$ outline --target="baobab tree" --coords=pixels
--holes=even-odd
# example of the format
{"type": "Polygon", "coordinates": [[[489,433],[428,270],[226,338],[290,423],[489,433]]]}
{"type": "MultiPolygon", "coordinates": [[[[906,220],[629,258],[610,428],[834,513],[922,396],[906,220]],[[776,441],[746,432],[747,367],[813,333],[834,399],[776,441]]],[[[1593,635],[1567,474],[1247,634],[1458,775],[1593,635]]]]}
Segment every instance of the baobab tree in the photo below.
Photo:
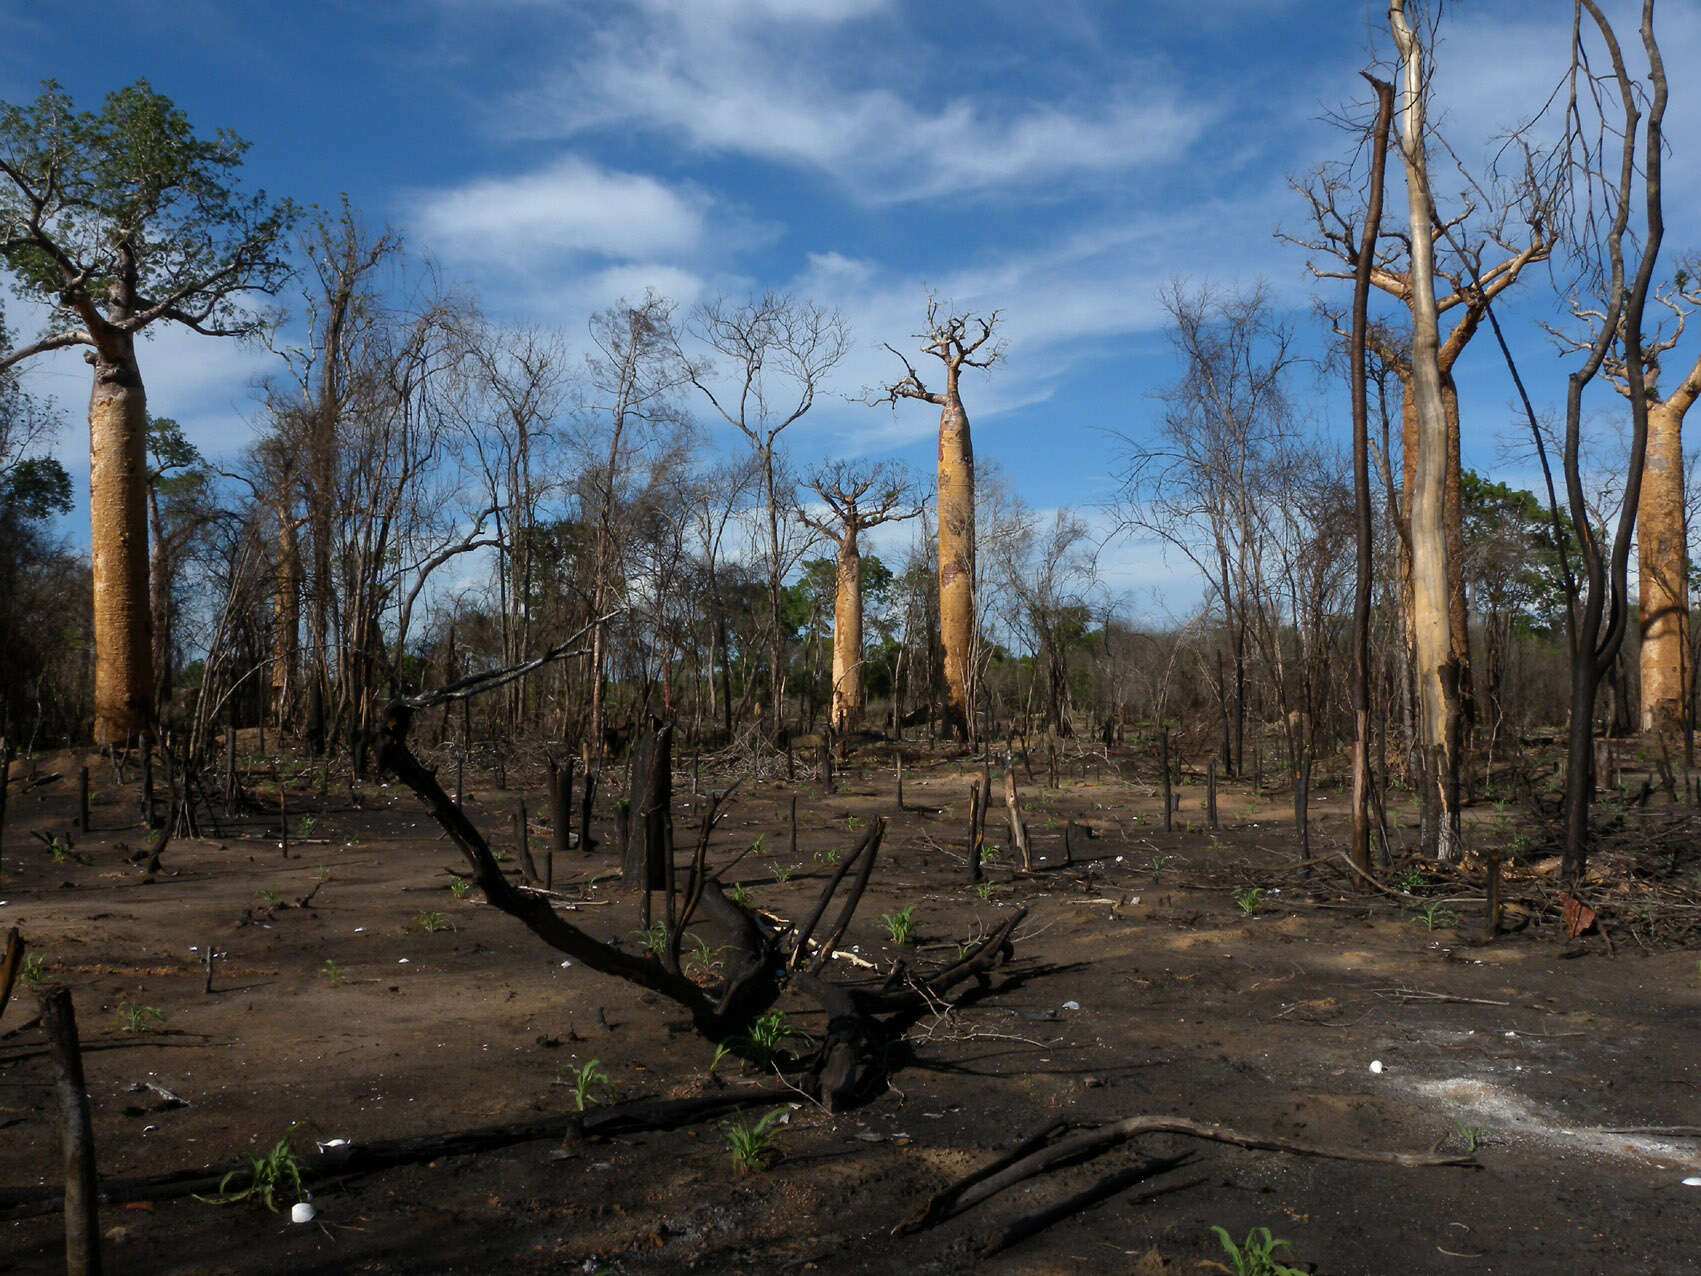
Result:
{"type": "Polygon", "coordinates": [[[918,399],[941,407],[938,441],[937,518],[939,619],[945,688],[944,729],[966,743],[973,743],[971,659],[974,632],[975,526],[974,511],[975,469],[969,421],[960,399],[960,378],[963,368],[988,368],[1002,357],[1002,347],[990,342],[1000,316],[996,310],[984,317],[952,311],[929,295],[925,330],[912,335],[922,342],[921,351],[940,360],[946,373],[943,391],[929,391],[908,359],[889,344],[885,346],[904,363],[905,377],[889,385],[877,401],[895,406],[899,398],[918,399]]]}
{"type": "Polygon", "coordinates": [[[803,520],[836,544],[832,682],[829,722],[836,734],[855,726],[863,707],[863,618],[861,532],[883,524],[913,518],[920,513],[909,477],[894,463],[867,464],[839,460],[822,464],[809,475],[807,483],[831,511],[831,519],[803,512],[803,520]]]}
{"type": "Polygon", "coordinates": [[[82,346],[94,372],[90,404],[90,490],[95,652],[95,741],[121,743],[150,732],[153,689],[150,624],[146,482],[146,396],[136,349],[137,335],[155,323],[175,323],[208,336],[250,336],[261,322],[247,304],[254,295],[274,293],[288,274],[279,246],[295,211],[289,203],[240,194],[230,183],[247,145],[226,131],[209,140],[196,137],[185,115],[143,80],[109,95],[100,113],[76,112],[68,95],[50,80],[32,105],[0,107],[0,254],[20,290],[52,306],[52,327],[43,337],[0,356],[5,367],[56,350],[82,346]]]}

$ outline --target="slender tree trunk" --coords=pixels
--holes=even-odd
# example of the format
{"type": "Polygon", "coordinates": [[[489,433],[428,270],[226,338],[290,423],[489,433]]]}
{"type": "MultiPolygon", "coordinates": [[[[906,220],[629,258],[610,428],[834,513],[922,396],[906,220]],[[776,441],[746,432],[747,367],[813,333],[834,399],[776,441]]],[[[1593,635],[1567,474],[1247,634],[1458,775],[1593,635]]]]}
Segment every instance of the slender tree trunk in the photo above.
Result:
{"type": "Polygon", "coordinates": [[[1439,327],[1434,288],[1433,221],[1424,146],[1425,67],[1417,40],[1405,18],[1404,0],[1391,0],[1388,17],[1401,55],[1400,137],[1407,182],[1410,248],[1412,404],[1417,426],[1414,490],[1410,502],[1413,578],[1414,651],[1420,704],[1420,726],[1428,780],[1439,808],[1431,851],[1438,860],[1451,861],[1460,854],[1459,791],[1459,659],[1453,643],[1451,612],[1455,568],[1448,551],[1446,496],[1449,431],[1439,368],[1439,327]]]}
{"type": "Polygon", "coordinates": [[[300,617],[301,567],[297,528],[288,497],[279,497],[275,513],[277,520],[277,556],[274,571],[273,634],[273,666],[271,672],[271,708],[273,717],[280,734],[293,724],[292,700],[297,693],[300,617]]]}
{"type": "Polygon", "coordinates": [[[147,414],[145,391],[134,356],[133,337],[115,333],[96,351],[90,407],[90,491],[95,661],[95,744],[122,744],[150,731],[153,688],[151,649],[145,443],[147,414]]]}
{"type": "Polygon", "coordinates": [[[975,546],[974,465],[969,421],[953,386],[948,390],[939,425],[937,494],[938,522],[939,617],[945,687],[945,730],[965,743],[972,743],[972,709],[969,692],[969,667],[974,625],[973,587],[975,546]]]}

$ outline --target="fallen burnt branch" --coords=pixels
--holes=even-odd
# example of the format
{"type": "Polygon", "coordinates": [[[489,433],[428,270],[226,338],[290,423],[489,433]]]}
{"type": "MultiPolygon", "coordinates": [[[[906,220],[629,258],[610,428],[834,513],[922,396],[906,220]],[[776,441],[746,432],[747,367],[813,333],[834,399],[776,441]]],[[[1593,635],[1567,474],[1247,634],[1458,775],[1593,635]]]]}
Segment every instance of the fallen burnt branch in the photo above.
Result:
{"type": "Polygon", "coordinates": [[[393,702],[384,713],[379,734],[381,764],[417,794],[471,867],[471,876],[488,902],[521,922],[545,943],[599,973],[615,976],[661,995],[687,1010],[700,1034],[740,1053],[750,1026],[790,988],[818,1003],[829,1017],[828,1031],[809,1068],[817,1090],[833,1108],[843,1107],[859,1092],[861,1060],[870,1048],[892,1036],[876,1015],[900,1015],[941,998],[951,987],[985,972],[1011,955],[1011,935],[1024,916],[1020,911],[959,961],[908,986],[868,989],[835,983],[819,975],[823,963],[846,932],[867,889],[886,825],[879,819],[825,885],[805,924],[799,930],[767,919],[729,897],[706,867],[707,842],[720,809],[719,799],[711,802],[683,892],[677,888],[670,819],[663,819],[662,872],[634,884],[643,892],[641,917],[647,922],[649,893],[658,876],[666,905],[660,940],[648,939],[649,951],[636,955],[590,935],[557,912],[547,894],[510,882],[478,829],[406,742],[415,705],[429,696],[393,702]],[[684,974],[678,961],[685,930],[700,915],[730,938],[722,982],[706,988],[684,974]],[[823,942],[813,946],[813,936],[854,865],[855,873],[823,942]]]}
{"type": "Polygon", "coordinates": [[[1478,1165],[1475,1157],[1420,1153],[1379,1152],[1327,1146],[1242,1133],[1227,1127],[1172,1116],[1142,1115],[1087,1129],[1054,1142],[1052,1137],[1080,1126],[1068,1119],[1051,1121],[1011,1152],[936,1194],[916,1216],[895,1226],[893,1234],[908,1234],[924,1230],[958,1215],[1010,1187],[1060,1166],[1080,1163],[1119,1145],[1149,1134],[1167,1133],[1253,1149],[1352,1162],[1417,1167],[1478,1165]]]}
{"type": "MultiPolygon", "coordinates": [[[[453,1156],[471,1155],[545,1139],[614,1137],[643,1132],[671,1130],[704,1121],[737,1109],[796,1102],[796,1091],[783,1088],[766,1088],[671,1100],[640,1100],[579,1112],[437,1134],[341,1145],[297,1156],[302,1179],[307,1184],[453,1156]]],[[[149,1177],[104,1179],[98,1187],[101,1204],[174,1199],[189,1195],[217,1192],[229,1173],[249,1171],[251,1162],[246,1159],[215,1169],[204,1168],[149,1177]]],[[[57,1186],[0,1188],[0,1219],[18,1219],[54,1212],[62,1206],[63,1190],[57,1186]]]]}

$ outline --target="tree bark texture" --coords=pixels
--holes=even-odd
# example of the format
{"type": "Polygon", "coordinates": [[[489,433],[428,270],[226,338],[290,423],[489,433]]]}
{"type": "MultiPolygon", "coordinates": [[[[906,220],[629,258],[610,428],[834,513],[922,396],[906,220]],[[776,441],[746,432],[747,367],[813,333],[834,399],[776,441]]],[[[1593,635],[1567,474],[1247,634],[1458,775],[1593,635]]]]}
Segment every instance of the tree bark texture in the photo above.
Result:
{"type": "Polygon", "coordinates": [[[1449,554],[1446,512],[1446,478],[1450,438],[1440,365],[1439,323],[1434,290],[1433,219],[1424,142],[1425,67],[1421,49],[1405,15],[1404,0],[1391,0],[1388,19],[1401,57],[1399,132],[1407,185],[1410,249],[1412,403],[1417,429],[1414,488],[1409,503],[1412,548],[1413,642],[1420,708],[1420,737],[1433,796],[1438,805],[1433,845],[1425,848],[1441,861],[1455,860],[1460,852],[1459,789],[1459,658],[1452,635],[1452,599],[1456,565],[1449,554]]]}
{"type": "Polygon", "coordinates": [[[974,459],[968,418],[952,385],[942,409],[939,429],[937,478],[939,607],[945,688],[944,727],[965,743],[971,742],[970,658],[974,626],[974,558],[975,552],[974,459]]]}
{"type": "Polygon", "coordinates": [[[146,485],[146,398],[129,335],[114,335],[94,357],[94,379],[89,408],[91,541],[95,659],[95,744],[124,744],[149,730],[153,685],[150,639],[150,609],[146,485]]]}
{"type": "Polygon", "coordinates": [[[1647,449],[1637,533],[1638,546],[1641,650],[1641,730],[1669,744],[1682,742],[1687,729],[1692,676],[1688,653],[1687,551],[1681,430],[1683,414],[1669,403],[1650,405],[1647,449]]]}
{"type": "Polygon", "coordinates": [[[841,733],[854,727],[860,718],[863,705],[862,677],[863,607],[861,580],[861,560],[857,529],[847,525],[839,544],[836,566],[833,644],[831,722],[834,733],[841,733]]]}
{"type": "Polygon", "coordinates": [[[99,1276],[101,1269],[100,1236],[98,1221],[98,1180],[94,1155],[91,1115],[70,991],[60,986],[43,996],[42,1019],[52,1055],[63,1129],[64,1208],[67,1276],[99,1276]]]}

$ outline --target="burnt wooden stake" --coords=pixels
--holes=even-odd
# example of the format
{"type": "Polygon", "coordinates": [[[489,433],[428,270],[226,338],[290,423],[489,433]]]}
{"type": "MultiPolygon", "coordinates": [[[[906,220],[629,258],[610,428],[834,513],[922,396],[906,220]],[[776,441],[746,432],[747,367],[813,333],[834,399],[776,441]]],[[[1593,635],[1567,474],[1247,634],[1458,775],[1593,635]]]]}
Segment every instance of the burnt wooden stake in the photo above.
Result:
{"type": "Polygon", "coordinates": [[[1057,748],[1055,742],[1048,739],[1047,743],[1048,787],[1055,789],[1059,787],[1059,764],[1057,748]]]}
{"type": "Polygon", "coordinates": [[[798,797],[794,792],[790,798],[789,834],[790,846],[790,853],[794,861],[798,854],[798,826],[797,807],[798,797]]]}
{"type": "Polygon", "coordinates": [[[1160,764],[1163,807],[1163,825],[1165,833],[1173,831],[1173,809],[1172,783],[1170,767],[1169,732],[1165,727],[1160,734],[1160,764]]]}
{"type": "MultiPolygon", "coordinates": [[[[9,772],[11,761],[11,748],[9,740],[0,737],[0,852],[3,852],[4,829],[9,785],[9,772]]],[[[0,859],[0,869],[3,869],[3,859],[0,859]]],[[[0,871],[0,881],[3,881],[3,871],[0,871]]]]}
{"type": "Polygon", "coordinates": [[[1064,847],[1065,865],[1072,865],[1074,861],[1073,846],[1075,833],[1077,826],[1074,820],[1066,820],[1064,832],[1064,847]]]}
{"type": "Polygon", "coordinates": [[[289,835],[288,822],[287,796],[280,768],[274,763],[273,774],[278,793],[280,824],[280,848],[283,858],[288,858],[289,835]]]}
{"type": "Polygon", "coordinates": [[[982,858],[983,796],[981,786],[978,781],[971,782],[969,825],[969,879],[971,883],[977,883],[983,880],[982,858]]]}
{"type": "Polygon", "coordinates": [[[86,834],[90,830],[89,768],[85,765],[79,768],[79,829],[86,834]]]}
{"type": "Polygon", "coordinates": [[[215,958],[215,946],[208,942],[204,947],[204,985],[203,989],[204,995],[211,995],[212,989],[215,958]]]}
{"type": "Polygon", "coordinates": [[[8,932],[3,956],[0,960],[0,1018],[3,1018],[16,979],[21,969],[26,946],[18,927],[14,926],[8,932]]]}
{"type": "Polygon", "coordinates": [[[529,842],[529,824],[526,804],[523,798],[517,801],[515,815],[515,830],[520,864],[526,881],[534,885],[540,883],[542,879],[531,854],[529,842]]]}
{"type": "Polygon", "coordinates": [[[1497,847],[1488,854],[1487,907],[1485,925],[1485,938],[1492,940],[1499,933],[1501,922],[1502,898],[1502,857],[1497,847]]]}
{"type": "Polygon", "coordinates": [[[141,773],[140,777],[142,821],[145,828],[154,828],[154,800],[152,740],[144,734],[140,750],[141,773]]]}
{"type": "Polygon", "coordinates": [[[69,990],[60,986],[45,994],[42,1004],[42,1023],[49,1040],[62,1121],[65,1188],[64,1204],[67,1276],[98,1276],[101,1270],[100,1237],[98,1221],[98,1187],[90,1110],[73,1007],[69,990]]]}
{"type": "Polygon", "coordinates": [[[1302,863],[1309,863],[1311,856],[1309,819],[1309,788],[1311,773],[1311,759],[1308,752],[1302,758],[1294,789],[1294,815],[1302,863]]]}
{"type": "Polygon", "coordinates": [[[571,847],[573,814],[572,803],[575,761],[570,757],[552,772],[553,778],[551,791],[552,805],[553,849],[565,854],[571,847]]]}
{"type": "Polygon", "coordinates": [[[1217,796],[1217,760],[1213,758],[1208,762],[1207,771],[1207,821],[1210,828],[1215,829],[1219,827],[1217,796]]]}
{"type": "Polygon", "coordinates": [[[595,792],[597,785],[598,773],[587,768],[580,810],[579,850],[583,853],[589,853],[593,844],[590,835],[590,824],[594,807],[595,792]]]}
{"type": "Polygon", "coordinates": [[[234,815],[237,809],[240,791],[237,776],[237,744],[236,731],[233,720],[227,730],[226,769],[226,787],[225,802],[227,815],[234,815]]]}
{"type": "Polygon", "coordinates": [[[901,752],[896,755],[895,767],[897,794],[897,807],[901,814],[905,809],[903,778],[903,759],[901,752]]]}

